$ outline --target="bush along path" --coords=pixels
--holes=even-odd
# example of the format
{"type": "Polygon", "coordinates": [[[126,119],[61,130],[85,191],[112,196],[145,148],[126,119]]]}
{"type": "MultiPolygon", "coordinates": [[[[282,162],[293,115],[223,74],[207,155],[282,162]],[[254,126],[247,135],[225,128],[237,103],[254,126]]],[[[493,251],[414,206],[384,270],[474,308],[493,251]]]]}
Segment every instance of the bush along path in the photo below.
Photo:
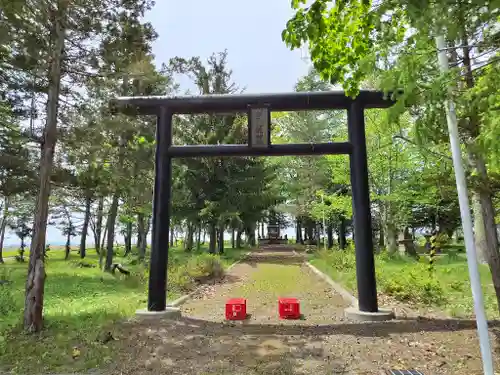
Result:
{"type": "Polygon", "coordinates": [[[381,374],[383,369],[418,369],[425,374],[481,374],[481,364],[474,322],[465,320],[438,320],[422,318],[414,319],[409,318],[381,323],[358,323],[345,320],[342,312],[348,304],[303,263],[302,255],[273,249],[256,251],[229,271],[224,282],[206,290],[182,305],[183,318],[176,320],[130,322],[118,328],[115,352],[118,357],[109,370],[110,373],[133,374],[179,374],[234,375],[287,374],[381,374]],[[224,318],[224,306],[227,299],[232,297],[246,297],[249,320],[242,322],[227,322],[224,318]],[[277,297],[299,297],[304,318],[300,320],[279,320],[277,297]]]}

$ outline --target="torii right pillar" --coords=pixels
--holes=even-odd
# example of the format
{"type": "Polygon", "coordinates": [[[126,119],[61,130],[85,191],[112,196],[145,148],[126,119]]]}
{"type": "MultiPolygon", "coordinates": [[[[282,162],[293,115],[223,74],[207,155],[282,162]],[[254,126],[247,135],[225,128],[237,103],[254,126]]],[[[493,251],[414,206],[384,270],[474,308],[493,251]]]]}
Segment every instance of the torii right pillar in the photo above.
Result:
{"type": "Polygon", "coordinates": [[[353,100],[348,110],[348,134],[349,140],[353,147],[350,157],[350,172],[352,192],[354,227],[354,237],[356,260],[356,271],[358,295],[358,306],[351,306],[345,310],[346,317],[351,320],[364,321],[380,321],[394,319],[394,314],[392,310],[378,308],[374,255],[369,184],[364,114],[364,106],[357,100],[353,100]]]}

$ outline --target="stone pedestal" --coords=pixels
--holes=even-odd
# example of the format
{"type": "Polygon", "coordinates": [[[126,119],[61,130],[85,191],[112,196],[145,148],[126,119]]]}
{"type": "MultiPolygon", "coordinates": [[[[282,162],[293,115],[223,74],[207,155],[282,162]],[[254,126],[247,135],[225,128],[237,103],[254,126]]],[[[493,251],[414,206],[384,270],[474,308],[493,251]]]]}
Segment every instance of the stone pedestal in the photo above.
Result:
{"type": "Polygon", "coordinates": [[[394,319],[395,317],[393,310],[379,308],[377,312],[367,312],[361,311],[356,307],[349,307],[344,310],[345,316],[348,319],[361,322],[369,322],[386,321],[394,319]]]}
{"type": "Polygon", "coordinates": [[[166,306],[165,310],[159,311],[149,311],[146,309],[137,310],[135,315],[139,318],[144,319],[177,319],[181,317],[181,312],[179,308],[171,306],[166,306]]]}

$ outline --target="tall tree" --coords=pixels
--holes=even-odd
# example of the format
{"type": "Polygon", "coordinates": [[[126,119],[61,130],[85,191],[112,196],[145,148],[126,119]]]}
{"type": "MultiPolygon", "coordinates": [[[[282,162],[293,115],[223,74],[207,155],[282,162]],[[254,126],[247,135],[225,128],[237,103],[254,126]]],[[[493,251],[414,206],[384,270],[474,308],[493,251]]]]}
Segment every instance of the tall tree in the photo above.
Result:
{"type": "Polygon", "coordinates": [[[377,86],[390,92],[404,89],[391,113],[398,115],[404,112],[406,107],[410,107],[417,120],[418,140],[437,144],[446,142],[446,124],[443,107],[449,86],[455,89],[453,95],[458,105],[457,109],[461,134],[466,147],[472,189],[477,249],[488,260],[498,298],[500,302],[500,257],[495,222],[495,210],[493,204],[493,185],[487,170],[487,149],[481,147],[480,139],[482,134],[481,109],[470,96],[485,68],[500,61],[495,56],[498,45],[498,33],[494,26],[500,11],[498,0],[450,3],[444,0],[423,6],[421,2],[410,0],[401,2],[387,1],[376,3],[365,0],[334,2],[327,0],[316,0],[311,6],[303,8],[304,1],[294,0],[291,5],[296,11],[283,33],[283,39],[293,49],[307,41],[313,63],[325,80],[342,84],[349,94],[355,95],[365,79],[376,71],[380,79],[377,86]],[[448,52],[455,69],[448,75],[440,77],[436,62],[436,49],[432,38],[438,35],[445,35],[449,47],[448,52]]]}
{"type": "MultiPolygon", "coordinates": [[[[296,217],[296,224],[300,231],[305,228],[305,234],[309,241],[314,239],[314,234],[318,227],[323,225],[323,214],[326,213],[325,221],[329,223],[329,227],[340,222],[348,212],[344,212],[339,205],[326,207],[318,203],[317,192],[321,191],[320,195],[340,193],[339,187],[334,185],[333,181],[349,186],[349,180],[341,177],[349,175],[340,169],[345,169],[345,157],[337,158],[332,158],[328,156],[309,156],[305,157],[284,157],[280,163],[283,174],[282,178],[286,178],[286,190],[292,195],[287,199],[288,211],[296,217]],[[338,209],[337,213],[334,208],[338,209]]],[[[277,141],[291,143],[295,142],[303,143],[327,142],[347,137],[345,114],[339,111],[300,111],[287,113],[287,115],[277,119],[277,141]]],[[[330,84],[321,80],[317,72],[313,68],[308,74],[299,80],[295,87],[296,91],[326,91],[332,88],[330,84]]],[[[320,233],[316,233],[317,238],[320,233]]]]}
{"type": "MultiPolygon", "coordinates": [[[[270,198],[271,193],[269,180],[275,175],[272,169],[267,167],[265,161],[253,158],[198,158],[182,159],[179,164],[174,165],[174,175],[178,181],[174,185],[174,196],[183,197],[174,207],[174,215],[187,222],[187,236],[186,247],[189,251],[193,245],[193,237],[196,227],[200,231],[202,224],[207,226],[210,238],[209,251],[214,254],[219,243],[219,252],[223,251],[223,234],[226,229],[236,230],[239,240],[243,231],[251,243],[255,243],[255,232],[256,224],[265,214],[266,209],[277,202],[270,198]],[[254,197],[261,196],[260,200],[254,197]]],[[[178,119],[174,127],[174,135],[176,142],[183,144],[246,144],[247,136],[246,118],[232,114],[211,114],[207,115],[186,116],[178,119]]],[[[197,57],[189,59],[177,58],[171,60],[170,67],[173,72],[188,75],[194,80],[200,93],[204,95],[236,93],[238,89],[231,79],[231,72],[227,65],[227,51],[210,56],[206,65],[197,57]]]]}
{"type": "Polygon", "coordinates": [[[58,125],[67,121],[66,114],[75,108],[84,93],[80,90],[73,90],[96,72],[95,66],[99,58],[99,49],[95,47],[95,40],[101,40],[113,30],[127,14],[136,19],[142,16],[141,10],[148,8],[152,4],[142,1],[124,2],[120,0],[84,0],[73,2],[66,0],[57,0],[43,1],[34,0],[13,5],[2,3],[2,28],[7,34],[7,38],[3,38],[2,42],[9,43],[10,56],[3,54],[9,58],[9,67],[20,79],[21,84],[32,87],[32,109],[46,111],[45,122],[42,133],[38,135],[30,128],[30,134],[40,145],[39,189],[26,286],[24,325],[28,331],[39,331],[42,327],[43,295],[45,275],[43,257],[52,171],[57,137],[60,132],[58,125]],[[36,98],[41,96],[45,105],[37,107],[36,98]]]}
{"type": "Polygon", "coordinates": [[[32,156],[26,144],[26,138],[24,137],[18,124],[16,123],[17,119],[14,115],[10,104],[1,103],[0,107],[3,105],[4,112],[0,110],[4,117],[0,123],[0,194],[1,201],[0,206],[1,211],[0,222],[0,263],[3,263],[2,252],[5,233],[13,204],[13,200],[19,195],[24,194],[32,194],[35,181],[35,170],[32,156]]]}

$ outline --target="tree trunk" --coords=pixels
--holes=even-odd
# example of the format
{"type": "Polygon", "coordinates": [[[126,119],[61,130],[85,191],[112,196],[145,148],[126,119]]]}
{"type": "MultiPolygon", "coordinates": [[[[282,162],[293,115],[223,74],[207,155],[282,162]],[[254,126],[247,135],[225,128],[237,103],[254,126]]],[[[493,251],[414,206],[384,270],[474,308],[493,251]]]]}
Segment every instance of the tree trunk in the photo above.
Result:
{"type": "Polygon", "coordinates": [[[306,226],[307,238],[307,243],[311,245],[312,245],[314,238],[313,232],[314,230],[313,224],[309,219],[306,226]]]}
{"type": "MultiPolygon", "coordinates": [[[[481,213],[475,212],[475,218],[479,219],[482,214],[483,228],[475,227],[480,230],[476,235],[476,242],[484,246],[483,257],[485,254],[492,276],[492,280],[496,293],[498,310],[500,311],[500,257],[495,219],[495,212],[492,200],[492,196],[486,164],[484,156],[476,152],[473,140],[468,146],[468,156],[470,167],[477,172],[477,176],[478,182],[475,187],[473,193],[475,201],[480,203],[473,204],[477,212],[480,208],[481,213]]],[[[460,20],[461,30],[462,56],[462,60],[465,73],[464,77],[467,88],[473,89],[475,85],[472,64],[470,56],[469,39],[463,16],[460,20]]],[[[469,129],[472,140],[477,139],[480,135],[480,119],[475,113],[469,116],[469,129]]]]}
{"type": "Polygon", "coordinates": [[[238,248],[238,249],[242,247],[242,240],[241,235],[242,237],[242,232],[239,228],[237,231],[236,238],[236,248],[238,248]]]}
{"type": "Polygon", "coordinates": [[[346,235],[346,222],[345,218],[342,217],[340,220],[339,227],[339,236],[338,234],[339,245],[340,249],[344,250],[347,246],[346,235]]]}
{"type": "Polygon", "coordinates": [[[102,227],[104,208],[104,197],[99,197],[98,204],[96,219],[96,223],[95,227],[94,236],[95,243],[94,245],[97,253],[100,254],[101,246],[101,241],[102,227]]]}
{"type": "Polygon", "coordinates": [[[255,247],[256,245],[255,227],[255,223],[248,227],[247,227],[245,231],[247,236],[247,241],[250,246],[255,247]]]}
{"type": "Polygon", "coordinates": [[[495,211],[493,206],[491,194],[487,191],[480,191],[479,196],[482,209],[482,217],[484,225],[484,229],[486,240],[486,258],[492,275],[492,279],[496,294],[497,300],[497,307],[500,312],[500,257],[498,245],[498,240],[495,221],[495,211]]]}
{"type": "Polygon", "coordinates": [[[146,222],[144,214],[140,213],[137,215],[137,219],[138,241],[137,245],[138,253],[138,257],[141,261],[145,259],[147,243],[146,236],[147,238],[146,227],[146,222]]]}
{"type": "Polygon", "coordinates": [[[331,223],[330,222],[327,226],[327,245],[330,250],[333,246],[333,227],[331,223]]]}
{"type": "Polygon", "coordinates": [[[65,247],[65,260],[68,260],[70,255],[71,247],[71,233],[68,233],[67,235],[65,247]]]}
{"type": "Polygon", "coordinates": [[[111,267],[113,262],[113,255],[115,232],[115,227],[116,219],[118,211],[119,198],[118,193],[115,192],[113,196],[112,201],[110,208],[108,220],[107,231],[106,257],[106,259],[104,270],[107,271],[111,271],[111,267]]]}
{"type": "Polygon", "coordinates": [[[218,252],[219,254],[223,254],[224,252],[224,228],[221,226],[219,229],[218,248],[218,252]]]}
{"type": "Polygon", "coordinates": [[[3,247],[8,217],[8,212],[10,204],[9,200],[6,196],[4,199],[4,205],[3,210],[2,219],[0,222],[0,264],[4,263],[3,256],[3,247]]]}
{"type": "Polygon", "coordinates": [[[21,256],[23,256],[25,249],[25,237],[21,237],[21,245],[20,243],[21,256]]]}
{"type": "Polygon", "coordinates": [[[302,242],[302,231],[301,226],[300,219],[298,216],[296,219],[296,241],[295,239],[296,244],[298,244],[302,242]]]}
{"type": "Polygon", "coordinates": [[[233,227],[231,230],[231,248],[234,249],[235,247],[235,230],[233,227]]]}
{"type": "Polygon", "coordinates": [[[65,44],[65,23],[67,2],[59,2],[59,7],[53,14],[51,36],[52,44],[48,83],[47,117],[43,142],[41,150],[39,191],[33,228],[26,286],[26,292],[24,312],[24,328],[30,332],[40,332],[43,326],[43,303],[45,275],[44,262],[44,255],[48,213],[48,206],[51,188],[50,180],[57,137],[58,108],[60,91],[62,58],[65,44]]]}
{"type": "Polygon", "coordinates": [[[129,251],[128,244],[132,242],[131,241],[130,236],[128,232],[128,225],[127,223],[125,230],[122,234],[123,234],[124,239],[125,251],[123,256],[125,257],[130,253],[131,249],[129,251]]]}
{"type": "Polygon", "coordinates": [[[217,240],[216,231],[216,227],[215,223],[210,223],[209,226],[210,224],[209,232],[210,230],[209,249],[209,253],[214,254],[215,254],[216,250],[216,238],[217,240]]]}
{"type": "Polygon", "coordinates": [[[92,200],[90,194],[88,194],[85,199],[85,207],[84,220],[83,222],[81,236],[79,252],[80,254],[80,258],[85,258],[86,254],[86,241],[91,211],[91,204],[92,200]]]}
{"type": "Polygon", "coordinates": [[[417,256],[415,245],[413,241],[412,235],[410,233],[409,227],[405,227],[404,230],[403,234],[403,238],[406,240],[404,245],[405,249],[405,253],[410,256],[415,257],[417,256]]]}
{"type": "Polygon", "coordinates": [[[145,253],[147,251],[148,243],[148,235],[151,229],[152,217],[150,214],[146,219],[145,233],[144,238],[144,249],[145,253]]]}
{"type": "Polygon", "coordinates": [[[474,235],[476,250],[477,261],[483,264],[487,262],[487,252],[488,254],[485,226],[482,209],[480,196],[477,192],[473,191],[472,194],[472,202],[474,222],[474,235]]]}
{"type": "Polygon", "coordinates": [[[397,229],[392,222],[388,222],[386,225],[386,231],[387,240],[386,238],[387,247],[387,251],[392,254],[397,252],[398,250],[397,235],[397,229]]]}
{"type": "MultiPolygon", "coordinates": [[[[489,190],[488,177],[485,164],[481,156],[469,152],[469,163],[471,167],[477,171],[480,182],[478,182],[479,186],[475,187],[472,192],[472,204],[473,208],[475,240],[477,257],[479,262],[489,264],[492,273],[494,286],[495,284],[495,278],[494,274],[495,270],[500,278],[500,269],[495,265],[500,262],[498,246],[498,240],[496,232],[495,213],[492,201],[492,196],[489,190]]],[[[498,285],[500,288],[500,279],[498,279],[498,285]]],[[[500,303],[500,293],[497,297],[500,303]]]]}
{"type": "Polygon", "coordinates": [[[104,249],[105,242],[107,235],[108,228],[110,220],[110,218],[109,213],[106,220],[106,226],[104,228],[100,245],[100,249],[104,249]]]}
{"type": "Polygon", "coordinates": [[[125,252],[124,256],[128,256],[131,253],[132,249],[132,228],[133,230],[132,222],[128,221],[126,225],[125,240],[125,252]]]}
{"type": "Polygon", "coordinates": [[[174,242],[175,238],[174,233],[175,235],[174,227],[172,224],[170,227],[170,232],[169,245],[170,247],[174,247],[174,242]]]}
{"type": "Polygon", "coordinates": [[[379,250],[384,248],[385,242],[385,234],[382,221],[380,222],[379,231],[378,244],[379,250]]]}
{"type": "Polygon", "coordinates": [[[110,217],[111,219],[110,215],[108,215],[106,221],[106,225],[104,228],[104,232],[102,238],[102,242],[100,242],[99,249],[100,247],[99,256],[99,268],[102,269],[103,269],[103,261],[105,254],[104,246],[105,244],[105,240],[107,232],[107,229],[109,225],[110,217]]]}
{"type": "Polygon", "coordinates": [[[202,229],[201,226],[201,222],[199,222],[197,228],[197,234],[196,245],[197,251],[199,251],[201,247],[201,233],[202,229]]]}
{"type": "Polygon", "coordinates": [[[141,256],[139,249],[142,247],[142,243],[144,234],[144,219],[142,215],[138,213],[137,218],[137,242],[136,246],[138,251],[139,259],[141,256]]]}
{"type": "Polygon", "coordinates": [[[263,222],[262,220],[261,225],[261,238],[264,238],[265,232],[264,220],[263,222]]]}
{"type": "Polygon", "coordinates": [[[186,240],[184,244],[184,249],[186,252],[190,252],[193,250],[194,242],[194,232],[195,228],[193,223],[189,222],[188,223],[187,227],[186,240]]]}

